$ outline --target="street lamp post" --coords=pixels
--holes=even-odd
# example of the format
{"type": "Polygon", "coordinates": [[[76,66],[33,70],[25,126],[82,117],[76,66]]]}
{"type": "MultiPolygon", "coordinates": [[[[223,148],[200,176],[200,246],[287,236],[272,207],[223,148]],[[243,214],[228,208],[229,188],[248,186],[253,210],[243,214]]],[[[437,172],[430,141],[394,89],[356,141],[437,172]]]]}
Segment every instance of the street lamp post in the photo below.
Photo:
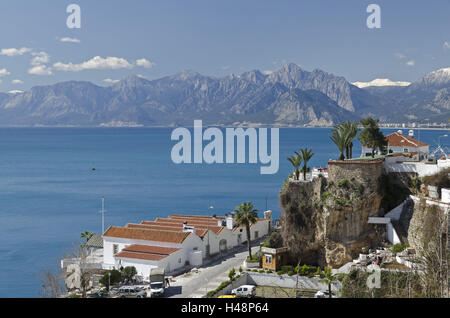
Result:
{"type": "Polygon", "coordinates": [[[444,134],[444,135],[438,137],[438,145],[440,146],[441,145],[440,142],[440,138],[443,137],[448,137],[448,134],[444,134]]]}
{"type": "Polygon", "coordinates": [[[110,289],[110,280],[111,272],[108,272],[108,292],[110,289]]]}

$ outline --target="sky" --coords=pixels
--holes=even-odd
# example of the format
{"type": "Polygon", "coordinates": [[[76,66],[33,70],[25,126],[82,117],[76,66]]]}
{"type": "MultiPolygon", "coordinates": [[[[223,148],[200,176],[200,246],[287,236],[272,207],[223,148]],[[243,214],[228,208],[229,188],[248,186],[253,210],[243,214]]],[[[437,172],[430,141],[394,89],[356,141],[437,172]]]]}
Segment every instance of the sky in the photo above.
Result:
{"type": "Polygon", "coordinates": [[[348,0],[344,1],[326,0],[286,0],[282,1],[256,0],[188,0],[184,1],[166,0],[70,0],[42,0],[38,1],[2,0],[0,6],[0,92],[29,89],[37,85],[46,85],[69,80],[86,80],[105,87],[131,74],[139,75],[151,80],[189,69],[211,76],[219,77],[257,69],[269,73],[292,61],[306,70],[320,69],[344,77],[349,81],[370,81],[376,78],[388,78],[394,81],[413,81],[433,70],[450,66],[450,0],[416,1],[348,0]],[[379,4],[381,11],[381,28],[368,28],[366,7],[372,3],[379,4]],[[67,28],[66,21],[69,15],[66,10],[71,3],[78,4],[81,10],[81,29],[67,28]]]}

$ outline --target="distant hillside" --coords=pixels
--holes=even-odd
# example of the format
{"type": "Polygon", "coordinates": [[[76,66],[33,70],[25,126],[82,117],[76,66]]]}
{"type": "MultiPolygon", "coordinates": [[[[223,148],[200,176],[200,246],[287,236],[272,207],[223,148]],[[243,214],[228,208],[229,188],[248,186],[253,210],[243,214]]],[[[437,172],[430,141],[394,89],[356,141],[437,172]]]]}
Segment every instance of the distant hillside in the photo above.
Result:
{"type": "Polygon", "coordinates": [[[383,121],[407,121],[411,119],[437,117],[450,113],[450,81],[447,69],[438,70],[427,75],[408,86],[396,87],[387,86],[358,88],[350,83],[344,78],[319,70],[308,72],[291,63],[268,75],[256,70],[238,75],[231,75],[220,78],[205,76],[193,71],[184,71],[177,74],[150,81],[137,76],[130,76],[109,87],[101,87],[88,82],[69,81],[47,86],[38,86],[19,94],[0,94],[0,125],[77,125],[94,126],[117,122],[144,125],[191,125],[194,119],[202,119],[204,124],[219,125],[258,124],[291,126],[328,126],[348,119],[355,120],[369,115],[379,118],[383,121]]]}

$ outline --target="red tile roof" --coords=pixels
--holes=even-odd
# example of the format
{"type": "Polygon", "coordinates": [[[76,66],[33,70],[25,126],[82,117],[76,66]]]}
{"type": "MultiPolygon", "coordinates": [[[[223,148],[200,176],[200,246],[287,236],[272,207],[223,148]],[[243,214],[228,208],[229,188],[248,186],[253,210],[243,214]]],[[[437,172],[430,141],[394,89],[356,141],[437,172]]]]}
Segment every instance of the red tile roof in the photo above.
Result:
{"type": "Polygon", "coordinates": [[[388,142],[388,146],[400,147],[407,146],[412,147],[416,147],[429,146],[429,144],[424,143],[413,138],[409,136],[404,135],[398,132],[395,132],[385,137],[388,142]]]}
{"type": "Polygon", "coordinates": [[[139,259],[157,261],[167,257],[171,254],[180,250],[179,248],[173,248],[163,247],[151,245],[142,245],[134,244],[124,248],[121,252],[115,254],[115,257],[139,259]]]}
{"type": "Polygon", "coordinates": [[[192,233],[188,232],[175,231],[163,230],[159,230],[143,228],[139,228],[118,227],[112,226],[102,235],[105,237],[112,237],[134,239],[150,241],[161,242],[178,243],[180,244],[192,233]]]}
{"type": "MultiPolygon", "coordinates": [[[[180,226],[171,224],[169,225],[165,225],[157,223],[151,224],[132,224],[128,223],[125,227],[132,228],[141,228],[148,229],[163,230],[176,231],[178,232],[183,230],[183,228],[181,224],[180,226]]],[[[206,235],[206,230],[198,228],[195,228],[195,232],[198,236],[202,237],[205,233],[206,235]]]]}
{"type": "Polygon", "coordinates": [[[197,235],[201,237],[206,234],[208,229],[216,234],[220,233],[223,230],[224,226],[217,226],[217,224],[212,225],[208,224],[185,221],[179,221],[179,222],[169,219],[164,219],[158,218],[157,221],[142,221],[141,224],[142,225],[168,227],[176,228],[177,227],[182,230],[184,222],[186,222],[188,226],[194,227],[197,235]]]}
{"type": "Polygon", "coordinates": [[[151,245],[147,245],[133,244],[122,249],[122,251],[132,252],[143,253],[147,253],[165,255],[169,255],[182,249],[178,248],[172,248],[159,246],[151,245]]]}
{"type": "Polygon", "coordinates": [[[136,253],[128,252],[124,251],[126,252],[121,252],[115,255],[115,257],[126,258],[136,259],[140,259],[154,261],[158,261],[167,257],[167,255],[148,254],[146,253],[136,253]]]}

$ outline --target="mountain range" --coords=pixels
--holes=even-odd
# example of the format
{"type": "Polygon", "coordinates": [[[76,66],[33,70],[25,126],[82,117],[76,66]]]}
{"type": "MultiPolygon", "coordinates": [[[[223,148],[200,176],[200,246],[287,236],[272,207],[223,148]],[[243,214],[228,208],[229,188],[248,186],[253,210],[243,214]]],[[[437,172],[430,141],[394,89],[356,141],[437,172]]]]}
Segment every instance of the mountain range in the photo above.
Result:
{"type": "Polygon", "coordinates": [[[154,80],[147,80],[138,76],[129,76],[111,86],[105,87],[82,81],[69,81],[46,86],[36,86],[25,92],[12,94],[0,93],[0,125],[22,125],[26,126],[41,125],[66,125],[87,126],[110,125],[179,126],[192,125],[194,119],[201,119],[205,125],[249,125],[254,124],[288,126],[329,126],[345,120],[355,120],[369,116],[379,118],[381,122],[405,122],[426,120],[444,122],[450,118],[450,68],[441,69],[430,73],[410,84],[397,85],[389,81],[380,86],[361,85],[362,89],[343,78],[320,70],[307,71],[295,64],[291,63],[269,74],[264,74],[257,70],[219,78],[205,76],[193,71],[183,71],[177,74],[154,80]]]}

